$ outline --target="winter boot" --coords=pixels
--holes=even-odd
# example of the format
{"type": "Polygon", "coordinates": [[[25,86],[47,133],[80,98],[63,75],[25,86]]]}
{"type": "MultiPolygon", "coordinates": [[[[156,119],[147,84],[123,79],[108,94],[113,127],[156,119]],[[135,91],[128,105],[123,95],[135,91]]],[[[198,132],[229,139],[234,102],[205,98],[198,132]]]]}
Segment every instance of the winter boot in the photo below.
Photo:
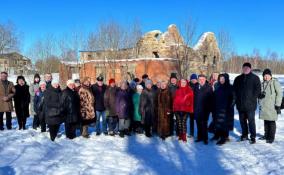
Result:
{"type": "Polygon", "coordinates": [[[187,138],[186,133],[183,133],[182,136],[182,140],[183,142],[187,142],[187,138]]]}
{"type": "Polygon", "coordinates": [[[119,136],[122,138],[124,138],[124,134],[125,134],[123,130],[122,129],[119,133],[119,136]]]}

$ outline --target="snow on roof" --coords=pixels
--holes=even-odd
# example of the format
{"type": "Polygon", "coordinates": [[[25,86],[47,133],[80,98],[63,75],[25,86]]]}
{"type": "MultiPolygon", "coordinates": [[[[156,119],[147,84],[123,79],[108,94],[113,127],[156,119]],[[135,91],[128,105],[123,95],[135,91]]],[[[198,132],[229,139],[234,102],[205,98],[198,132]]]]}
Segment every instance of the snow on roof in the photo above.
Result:
{"type": "Polygon", "coordinates": [[[203,33],[199,40],[197,44],[195,44],[195,47],[194,45],[193,50],[199,50],[202,46],[206,39],[208,35],[214,35],[214,33],[212,32],[206,32],[204,33],[203,33]]]}
{"type": "Polygon", "coordinates": [[[168,27],[168,28],[175,27],[177,26],[174,24],[170,24],[168,27]]]}

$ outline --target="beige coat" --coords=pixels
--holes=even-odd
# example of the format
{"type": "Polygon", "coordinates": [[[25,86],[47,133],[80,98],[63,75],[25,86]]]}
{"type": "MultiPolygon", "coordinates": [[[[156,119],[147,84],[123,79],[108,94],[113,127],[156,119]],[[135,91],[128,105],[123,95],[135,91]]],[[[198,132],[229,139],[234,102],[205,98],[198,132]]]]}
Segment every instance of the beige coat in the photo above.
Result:
{"type": "Polygon", "coordinates": [[[0,112],[12,112],[13,110],[13,106],[12,99],[15,94],[16,91],[12,82],[8,81],[8,85],[5,87],[4,83],[0,80],[0,112]],[[8,97],[8,100],[4,101],[3,97],[8,97]]]}

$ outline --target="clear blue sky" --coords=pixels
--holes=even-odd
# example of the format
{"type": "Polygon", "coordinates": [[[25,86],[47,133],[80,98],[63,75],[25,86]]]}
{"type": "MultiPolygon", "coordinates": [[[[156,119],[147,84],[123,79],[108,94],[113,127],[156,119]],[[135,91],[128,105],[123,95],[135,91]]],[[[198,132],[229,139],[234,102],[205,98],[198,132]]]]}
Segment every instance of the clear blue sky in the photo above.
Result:
{"type": "Polygon", "coordinates": [[[43,35],[52,33],[58,35],[67,31],[80,28],[84,30],[89,31],[96,28],[99,23],[111,19],[116,20],[122,23],[129,23],[136,19],[140,21],[144,32],[155,29],[166,30],[167,26],[172,23],[181,24],[190,16],[197,20],[198,28],[198,34],[207,31],[211,31],[216,32],[222,29],[229,31],[234,41],[235,47],[239,54],[247,53],[251,53],[254,48],[258,48],[264,55],[268,49],[284,54],[284,1],[278,0],[178,0],[89,0],[0,0],[0,22],[11,20],[24,35],[23,50],[25,51],[33,41],[43,35]]]}

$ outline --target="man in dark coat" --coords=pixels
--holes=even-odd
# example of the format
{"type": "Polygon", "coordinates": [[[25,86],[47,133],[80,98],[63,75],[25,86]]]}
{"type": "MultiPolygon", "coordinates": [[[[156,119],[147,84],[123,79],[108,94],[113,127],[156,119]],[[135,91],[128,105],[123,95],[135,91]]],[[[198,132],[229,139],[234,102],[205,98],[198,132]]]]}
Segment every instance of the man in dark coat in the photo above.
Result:
{"type": "Polygon", "coordinates": [[[261,83],[259,77],[251,72],[251,64],[249,63],[244,63],[242,69],[243,73],[235,78],[233,86],[236,94],[236,105],[239,112],[239,118],[242,130],[242,135],[240,139],[240,141],[248,140],[248,127],[251,134],[250,137],[251,138],[250,143],[253,144],[255,143],[256,132],[255,119],[255,111],[257,107],[257,98],[259,97],[261,90],[261,83]]]}
{"type": "Polygon", "coordinates": [[[109,85],[104,95],[104,103],[106,110],[106,115],[108,119],[109,134],[112,136],[116,135],[115,134],[115,130],[117,127],[118,119],[115,106],[116,98],[116,94],[118,89],[115,83],[115,79],[110,79],[109,81],[109,85]]]}
{"type": "Polygon", "coordinates": [[[217,145],[221,145],[225,143],[229,135],[229,131],[233,129],[234,123],[234,96],[233,87],[230,83],[229,76],[228,74],[220,74],[218,78],[218,88],[215,89],[214,94],[214,106],[213,110],[214,120],[215,134],[212,140],[216,140],[220,139],[217,143],[217,145]]]}
{"type": "MultiPolygon", "coordinates": [[[[168,86],[168,89],[172,99],[174,98],[175,93],[178,88],[178,79],[176,73],[171,73],[170,80],[170,82],[168,86]]],[[[170,135],[171,137],[174,133],[174,131],[176,131],[176,135],[179,135],[178,132],[176,125],[176,122],[175,117],[173,112],[171,112],[170,117],[170,135]]]]}
{"type": "MultiPolygon", "coordinates": [[[[193,73],[192,75],[191,73],[189,85],[194,92],[195,87],[198,85],[198,78],[197,74],[193,73]]],[[[189,117],[188,117],[190,120],[190,137],[194,137],[194,122],[195,118],[194,116],[194,112],[190,112],[189,115],[189,117]]]]}
{"type": "Polygon", "coordinates": [[[50,73],[46,73],[48,74],[45,74],[44,78],[46,83],[46,87],[47,89],[51,87],[51,83],[53,78],[52,79],[52,74],[50,73]]]}
{"type": "Polygon", "coordinates": [[[19,127],[19,130],[23,129],[24,131],[26,128],[26,121],[29,116],[29,108],[30,98],[29,87],[26,83],[25,78],[22,76],[18,76],[17,79],[17,85],[15,85],[16,92],[14,98],[15,109],[19,127]]]}
{"type": "Polygon", "coordinates": [[[104,104],[104,95],[107,88],[107,87],[103,82],[104,78],[100,75],[101,76],[97,77],[97,83],[91,86],[92,92],[94,96],[95,100],[96,121],[96,135],[100,135],[102,130],[106,136],[108,134],[107,131],[107,127],[105,109],[106,111],[104,104]],[[100,120],[102,117],[102,129],[101,127],[100,120]]]}
{"type": "Polygon", "coordinates": [[[63,90],[61,100],[62,113],[64,117],[65,121],[65,129],[66,137],[70,139],[72,139],[76,137],[76,127],[79,122],[80,116],[80,98],[78,94],[75,90],[75,82],[72,80],[68,80],[66,89],[63,90]]]}
{"type": "Polygon", "coordinates": [[[148,137],[152,137],[151,130],[155,124],[154,122],[156,121],[157,114],[156,110],[157,104],[157,96],[156,92],[152,87],[153,84],[151,80],[147,80],[145,83],[146,89],[143,90],[141,95],[140,98],[139,111],[142,117],[142,124],[144,124],[145,134],[148,137]]]}
{"type": "Polygon", "coordinates": [[[199,84],[195,87],[194,92],[194,113],[196,120],[198,133],[196,142],[198,142],[203,141],[206,146],[208,143],[208,120],[210,112],[212,112],[213,91],[211,86],[207,83],[206,78],[206,76],[201,74],[198,78],[199,84]]]}
{"type": "Polygon", "coordinates": [[[140,86],[141,84],[144,90],[145,88],[145,81],[149,80],[149,78],[147,74],[145,74],[142,76],[142,80],[140,84],[140,86]]]}
{"type": "Polygon", "coordinates": [[[45,114],[45,119],[47,124],[49,128],[50,136],[51,140],[54,141],[56,137],[60,127],[60,123],[61,124],[63,120],[61,110],[62,112],[61,103],[60,105],[61,95],[61,91],[59,87],[59,81],[55,80],[52,80],[51,87],[48,88],[44,94],[44,102],[43,102],[45,114]]]}

